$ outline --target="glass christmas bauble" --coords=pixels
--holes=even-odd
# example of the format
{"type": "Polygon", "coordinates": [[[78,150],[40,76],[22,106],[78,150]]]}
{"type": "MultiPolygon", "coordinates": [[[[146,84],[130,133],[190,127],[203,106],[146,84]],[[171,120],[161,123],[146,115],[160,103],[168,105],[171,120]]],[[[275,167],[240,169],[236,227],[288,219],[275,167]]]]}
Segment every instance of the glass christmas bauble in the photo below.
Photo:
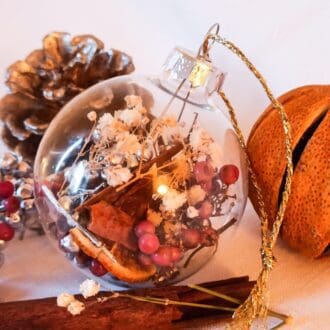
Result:
{"type": "Polygon", "coordinates": [[[225,228],[241,218],[247,198],[247,185],[246,172],[241,150],[229,121],[218,107],[216,92],[221,86],[224,75],[210,63],[176,47],[168,58],[160,75],[156,77],[146,77],[135,75],[114,78],[100,83],[86,90],[67,104],[51,123],[40,145],[35,163],[35,188],[36,202],[44,229],[62,252],[76,265],[90,276],[97,276],[104,285],[115,284],[130,286],[144,286],[159,285],[177,282],[188,277],[205,265],[217,249],[219,237],[225,228]]]}

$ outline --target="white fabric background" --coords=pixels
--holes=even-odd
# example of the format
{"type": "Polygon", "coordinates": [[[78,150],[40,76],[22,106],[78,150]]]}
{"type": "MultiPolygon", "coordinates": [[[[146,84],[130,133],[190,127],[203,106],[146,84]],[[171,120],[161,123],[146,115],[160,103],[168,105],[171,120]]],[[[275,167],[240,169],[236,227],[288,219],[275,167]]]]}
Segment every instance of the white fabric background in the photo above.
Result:
{"type": "MultiPolygon", "coordinates": [[[[330,52],[329,33],[330,4],[327,0],[309,1],[305,0],[285,1],[240,0],[168,1],[82,1],[36,1],[0,0],[0,73],[2,77],[7,66],[15,60],[23,58],[33,49],[40,47],[42,36],[53,30],[68,31],[74,34],[92,33],[101,38],[107,46],[124,50],[133,56],[137,73],[157,73],[166,56],[173,46],[179,45],[196,50],[208,28],[214,21],[221,23],[221,33],[238,44],[267,78],[274,93],[278,95],[296,86],[317,83],[329,83],[330,52]]],[[[330,324],[330,259],[312,261],[292,252],[279,242],[275,252],[278,260],[270,281],[271,306],[275,309],[293,316],[295,322],[286,329],[330,329],[330,324]]],[[[5,264],[0,270],[0,301],[20,300],[57,295],[63,291],[76,292],[84,276],[76,270],[51,246],[46,238],[30,236],[21,242],[13,241],[5,251],[7,259],[5,264]]],[[[222,237],[219,252],[206,268],[191,278],[188,282],[200,282],[247,274],[255,278],[260,270],[258,218],[249,203],[244,217],[235,233],[229,231],[222,237]]],[[[214,54],[216,63],[229,73],[224,87],[237,109],[242,128],[247,136],[251,126],[268,103],[259,86],[242,64],[228,52],[216,50],[214,54]]],[[[1,95],[6,92],[2,79],[0,90],[1,95]]]]}

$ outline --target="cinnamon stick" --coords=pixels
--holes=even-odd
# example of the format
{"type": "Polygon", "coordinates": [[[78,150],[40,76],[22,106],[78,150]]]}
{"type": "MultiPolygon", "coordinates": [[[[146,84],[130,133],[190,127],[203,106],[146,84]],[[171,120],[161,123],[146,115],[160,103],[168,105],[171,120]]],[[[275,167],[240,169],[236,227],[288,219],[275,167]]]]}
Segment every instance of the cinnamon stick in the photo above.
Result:
{"type": "MultiPolygon", "coordinates": [[[[109,203],[113,203],[122,195],[128,190],[124,189],[119,191],[112,187],[108,186],[88,199],[82,204],[77,207],[76,211],[80,212],[83,209],[102,200],[104,200],[109,203]]],[[[158,166],[160,166],[170,159],[183,149],[183,145],[180,143],[176,143],[174,146],[167,150],[166,150],[158,156],[143,164],[141,168],[141,173],[145,173],[155,164],[158,166]]]]}
{"type": "MultiPolygon", "coordinates": [[[[26,330],[33,329],[68,329],[72,330],[89,329],[168,329],[182,325],[190,320],[208,317],[225,319],[231,316],[231,312],[173,305],[161,305],[134,300],[124,297],[113,298],[102,303],[97,301],[96,297],[107,297],[112,294],[103,292],[94,297],[84,300],[80,294],[75,297],[86,304],[86,308],[80,315],[72,316],[65,309],[56,306],[56,298],[49,298],[34,300],[4,303],[0,304],[0,328],[7,329],[22,329],[26,330]]],[[[167,298],[171,300],[211,304],[219,306],[229,306],[234,308],[238,306],[206,293],[197,291],[186,286],[169,286],[169,287],[128,291],[131,294],[138,296],[147,296],[167,298]]],[[[227,280],[201,284],[203,286],[238,299],[246,299],[254,284],[248,277],[240,277],[227,280]]]]}

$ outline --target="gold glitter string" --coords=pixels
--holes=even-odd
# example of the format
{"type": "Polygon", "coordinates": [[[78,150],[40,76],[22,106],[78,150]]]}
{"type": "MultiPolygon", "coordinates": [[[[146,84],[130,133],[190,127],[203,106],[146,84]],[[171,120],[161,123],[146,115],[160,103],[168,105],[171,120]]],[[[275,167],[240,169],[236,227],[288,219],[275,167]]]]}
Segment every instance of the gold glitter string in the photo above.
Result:
{"type": "Polygon", "coordinates": [[[285,154],[287,163],[284,190],[282,195],[282,199],[271,230],[269,230],[269,220],[266,212],[261,189],[257,181],[256,175],[252,169],[243,135],[237,120],[234,108],[222,90],[217,92],[227,107],[233,127],[238,137],[239,143],[244,153],[246,163],[251,181],[256,191],[260,213],[261,227],[261,250],[262,268],[255,285],[246,301],[236,310],[233,321],[228,327],[232,329],[247,329],[251,326],[254,319],[258,317],[265,318],[267,314],[267,300],[266,298],[268,278],[274,262],[273,248],[276,242],[283,219],[291,188],[291,181],[293,172],[291,138],[291,128],[286,114],[282,105],[273,95],[265,80],[261,74],[237,46],[219,35],[219,25],[215,24],[210,29],[200,49],[199,55],[209,60],[209,52],[211,47],[215,42],[224,46],[240,58],[261,84],[273,107],[279,114],[283,128],[284,134],[285,154]],[[210,32],[216,27],[216,33],[210,32]]]}

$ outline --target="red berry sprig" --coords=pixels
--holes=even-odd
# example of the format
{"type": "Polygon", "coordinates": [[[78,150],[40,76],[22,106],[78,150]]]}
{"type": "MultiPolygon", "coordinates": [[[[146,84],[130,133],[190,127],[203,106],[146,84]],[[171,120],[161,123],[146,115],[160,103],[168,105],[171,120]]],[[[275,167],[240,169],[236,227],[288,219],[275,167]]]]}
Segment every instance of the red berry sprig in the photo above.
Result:
{"type": "Polygon", "coordinates": [[[14,185],[9,181],[2,181],[4,182],[0,182],[0,199],[4,199],[8,198],[12,196],[14,192],[14,185]]]}
{"type": "Polygon", "coordinates": [[[108,272],[103,265],[96,260],[97,259],[92,259],[90,262],[89,267],[90,271],[96,276],[100,277],[104,275],[108,272]]]}
{"type": "Polygon", "coordinates": [[[14,213],[19,210],[20,206],[20,201],[17,197],[13,196],[11,196],[4,200],[4,204],[5,210],[6,210],[8,215],[14,213]]]}
{"type": "MultiPolygon", "coordinates": [[[[14,190],[14,185],[9,181],[4,181],[0,182],[0,197],[3,201],[3,205],[5,210],[8,215],[15,212],[19,209],[20,205],[20,201],[17,197],[13,196],[14,190]]],[[[15,232],[14,228],[10,225],[9,224],[4,222],[0,222],[0,240],[7,241],[9,241],[13,239],[15,232]]]]}
{"type": "Polygon", "coordinates": [[[8,224],[4,222],[0,222],[0,240],[7,241],[11,241],[9,240],[13,239],[15,232],[14,228],[8,224]]]}

